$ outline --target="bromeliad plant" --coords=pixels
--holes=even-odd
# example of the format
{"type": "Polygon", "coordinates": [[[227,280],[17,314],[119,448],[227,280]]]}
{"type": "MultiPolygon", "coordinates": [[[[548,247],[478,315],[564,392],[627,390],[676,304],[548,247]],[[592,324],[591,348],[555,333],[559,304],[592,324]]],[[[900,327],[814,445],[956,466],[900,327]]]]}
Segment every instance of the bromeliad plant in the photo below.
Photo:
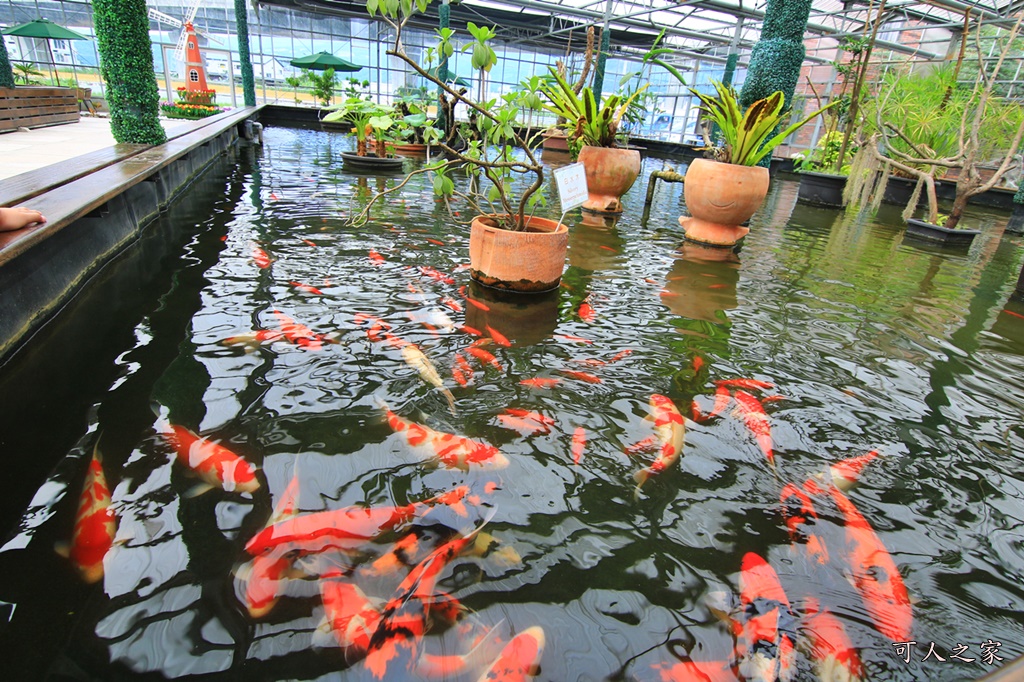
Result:
{"type": "Polygon", "coordinates": [[[539,88],[549,102],[544,108],[566,120],[565,127],[569,139],[570,149],[578,152],[580,147],[587,146],[614,148],[618,146],[620,124],[635,99],[645,91],[648,85],[644,85],[625,98],[617,94],[608,97],[599,102],[589,86],[583,88],[578,96],[570,84],[553,68],[549,67],[551,78],[550,82],[540,84],[539,88]]]}
{"type": "Polygon", "coordinates": [[[722,162],[747,166],[754,166],[777,147],[790,135],[815,117],[838,103],[837,101],[824,106],[773,136],[773,132],[778,129],[789,111],[784,109],[784,95],[778,90],[769,97],[755,101],[744,111],[740,111],[736,90],[717,81],[711,81],[718,95],[713,96],[691,89],[691,93],[701,101],[701,109],[719,129],[725,145],[719,149],[712,145],[705,134],[706,148],[711,149],[713,158],[722,162]]]}

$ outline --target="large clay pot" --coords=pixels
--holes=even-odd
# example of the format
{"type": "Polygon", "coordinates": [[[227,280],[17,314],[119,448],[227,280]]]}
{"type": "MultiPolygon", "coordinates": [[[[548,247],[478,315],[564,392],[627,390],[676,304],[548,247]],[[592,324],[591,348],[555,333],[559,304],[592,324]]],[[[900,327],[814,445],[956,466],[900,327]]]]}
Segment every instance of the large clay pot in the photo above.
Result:
{"type": "Polygon", "coordinates": [[[684,181],[684,198],[689,215],[678,218],[687,239],[716,246],[734,246],[750,229],[740,225],[751,217],[761,205],[767,193],[769,182],[768,168],[722,163],[706,159],[696,159],[689,164],[684,181]]]}
{"type": "Polygon", "coordinates": [[[536,217],[529,219],[526,231],[520,232],[499,228],[494,216],[478,216],[472,221],[470,237],[470,272],[472,279],[483,285],[506,291],[522,293],[539,293],[558,288],[565,265],[568,241],[568,228],[555,220],[536,217]]]}
{"type": "Polygon", "coordinates": [[[589,199],[581,206],[585,210],[601,213],[620,214],[623,210],[620,199],[632,186],[640,173],[641,165],[641,156],[639,150],[584,146],[580,152],[578,161],[584,165],[588,189],[589,199]]]}

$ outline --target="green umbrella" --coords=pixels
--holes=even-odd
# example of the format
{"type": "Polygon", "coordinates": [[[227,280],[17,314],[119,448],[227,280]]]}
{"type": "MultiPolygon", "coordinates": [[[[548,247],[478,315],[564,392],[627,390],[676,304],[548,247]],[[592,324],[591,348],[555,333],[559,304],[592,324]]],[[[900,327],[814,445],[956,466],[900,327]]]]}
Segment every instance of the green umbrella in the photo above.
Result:
{"type": "Polygon", "coordinates": [[[89,40],[89,38],[43,18],[5,29],[0,33],[13,36],[46,39],[51,64],[53,68],[56,82],[60,87],[55,61],[52,54],[52,49],[49,41],[53,39],[64,40],[89,40]]]}
{"type": "Polygon", "coordinates": [[[360,71],[363,67],[352,63],[345,60],[325,51],[322,51],[316,54],[291,60],[290,64],[295,67],[316,70],[325,70],[332,67],[335,71],[352,72],[360,71]]]}

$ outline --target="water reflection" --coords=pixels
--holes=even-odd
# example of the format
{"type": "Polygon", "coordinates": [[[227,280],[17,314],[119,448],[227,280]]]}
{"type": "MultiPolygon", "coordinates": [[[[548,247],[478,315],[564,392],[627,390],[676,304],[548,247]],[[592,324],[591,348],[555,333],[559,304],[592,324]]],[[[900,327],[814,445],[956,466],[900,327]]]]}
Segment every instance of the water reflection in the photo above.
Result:
{"type": "Polygon", "coordinates": [[[725,312],[737,308],[737,286],[740,276],[740,257],[734,249],[712,247],[685,240],[677,251],[677,258],[666,278],[666,283],[660,294],[663,303],[675,314],[689,319],[720,323],[729,322],[725,312]]]}
{"type": "Polygon", "coordinates": [[[561,296],[559,289],[536,295],[525,295],[505,292],[481,285],[471,279],[468,291],[473,299],[485,303],[486,308],[470,305],[466,309],[466,324],[477,330],[495,329],[503,336],[517,345],[531,345],[540,343],[549,338],[557,326],[561,296]]]}

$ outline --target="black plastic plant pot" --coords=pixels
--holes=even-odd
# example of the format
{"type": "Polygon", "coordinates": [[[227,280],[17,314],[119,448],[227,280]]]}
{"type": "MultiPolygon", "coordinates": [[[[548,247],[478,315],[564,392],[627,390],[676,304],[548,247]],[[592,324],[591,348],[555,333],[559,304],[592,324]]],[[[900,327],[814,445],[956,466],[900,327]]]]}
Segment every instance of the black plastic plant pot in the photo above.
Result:
{"type": "Polygon", "coordinates": [[[953,246],[968,246],[980,231],[963,229],[951,229],[929,223],[925,221],[916,219],[907,219],[907,235],[941,244],[953,246]]]}
{"type": "Polygon", "coordinates": [[[847,176],[829,174],[813,172],[800,172],[800,184],[798,192],[798,201],[804,203],[817,206],[840,208],[844,205],[842,197],[846,182],[847,176]]]}

